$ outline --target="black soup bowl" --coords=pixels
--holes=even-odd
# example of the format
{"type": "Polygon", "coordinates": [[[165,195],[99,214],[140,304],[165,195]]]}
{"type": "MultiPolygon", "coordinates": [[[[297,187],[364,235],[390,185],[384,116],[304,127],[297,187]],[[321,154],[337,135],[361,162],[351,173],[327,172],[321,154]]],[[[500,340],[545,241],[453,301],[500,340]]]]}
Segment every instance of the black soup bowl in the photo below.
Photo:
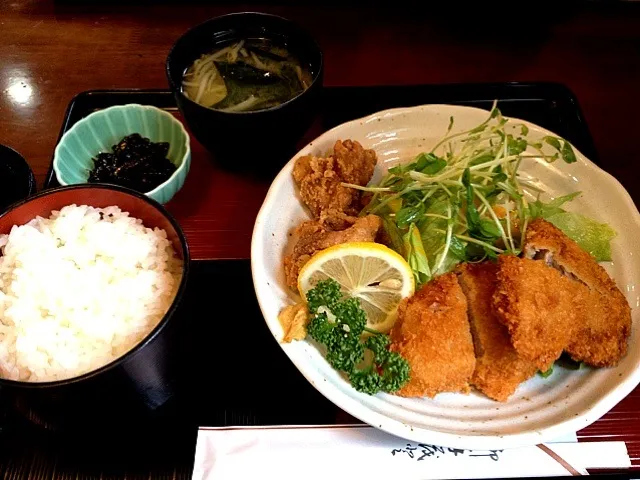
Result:
{"type": "Polygon", "coordinates": [[[143,418],[151,418],[175,393],[179,347],[176,336],[180,304],[184,296],[189,272],[189,250],[184,234],[175,219],[161,205],[145,195],[119,186],[96,184],[81,184],[47,190],[14,205],[0,217],[0,235],[9,233],[13,225],[23,225],[37,216],[49,217],[52,211],[72,204],[98,207],[117,206],[131,216],[142,220],[146,227],[164,229],[178,257],[183,260],[182,276],[176,295],[163,318],[140,342],[123,355],[107,364],[87,373],[67,379],[44,382],[31,382],[0,379],[0,399],[20,418],[25,418],[42,427],[53,430],[63,430],[86,427],[88,423],[99,428],[121,427],[143,418]]]}
{"type": "Polygon", "coordinates": [[[321,49],[310,35],[294,23],[281,17],[260,13],[245,12],[230,14],[211,19],[189,30],[176,41],[167,58],[166,71],[170,87],[174,94],[179,108],[189,128],[196,139],[212,153],[220,164],[237,169],[269,170],[267,163],[277,170],[295,153],[296,143],[309,128],[317,111],[323,76],[323,57],[321,49]],[[311,86],[297,96],[279,105],[266,109],[243,112],[225,112],[202,106],[187,98],[182,92],[183,73],[202,55],[244,39],[265,39],[277,46],[284,47],[310,71],[312,78],[311,86]]]}

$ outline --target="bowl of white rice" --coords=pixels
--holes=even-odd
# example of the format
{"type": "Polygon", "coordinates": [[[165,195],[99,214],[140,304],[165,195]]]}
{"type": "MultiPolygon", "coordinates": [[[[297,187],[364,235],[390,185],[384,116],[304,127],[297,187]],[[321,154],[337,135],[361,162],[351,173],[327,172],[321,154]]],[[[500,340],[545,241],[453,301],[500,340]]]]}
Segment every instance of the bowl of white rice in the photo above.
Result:
{"type": "Polygon", "coordinates": [[[189,263],[189,252],[185,237],[175,219],[158,203],[142,194],[121,187],[86,184],[48,190],[15,205],[0,217],[0,388],[2,393],[16,394],[24,410],[25,400],[32,417],[35,409],[57,410],[49,401],[54,397],[69,410],[73,404],[68,393],[85,403],[85,394],[116,396],[123,392],[113,391],[114,385],[120,384],[134,387],[146,405],[155,409],[167,399],[171,337],[167,332],[185,290],[189,263]]]}

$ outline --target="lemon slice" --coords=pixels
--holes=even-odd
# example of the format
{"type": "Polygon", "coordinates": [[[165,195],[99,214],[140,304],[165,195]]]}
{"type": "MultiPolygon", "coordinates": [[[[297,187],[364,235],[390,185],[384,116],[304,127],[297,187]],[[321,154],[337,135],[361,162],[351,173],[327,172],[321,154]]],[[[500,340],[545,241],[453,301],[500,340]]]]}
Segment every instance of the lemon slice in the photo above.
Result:
{"type": "Polygon", "coordinates": [[[383,333],[389,331],[397,317],[397,307],[402,299],[413,294],[415,287],[414,278],[411,268],[401,255],[381,244],[370,242],[352,242],[337,245],[318,252],[309,260],[301,270],[298,279],[298,288],[302,296],[306,299],[306,293],[322,280],[332,279],[339,283],[344,293],[359,299],[361,305],[367,316],[367,327],[383,333]]]}

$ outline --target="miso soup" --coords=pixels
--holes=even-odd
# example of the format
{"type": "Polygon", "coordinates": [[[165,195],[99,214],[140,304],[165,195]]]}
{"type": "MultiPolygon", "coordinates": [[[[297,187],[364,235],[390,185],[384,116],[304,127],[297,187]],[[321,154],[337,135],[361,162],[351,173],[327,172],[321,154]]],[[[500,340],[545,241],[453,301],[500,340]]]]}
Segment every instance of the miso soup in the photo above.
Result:
{"type": "Polygon", "coordinates": [[[218,110],[230,112],[243,112],[270,108],[281,104],[297,96],[311,85],[313,79],[308,69],[285,48],[279,47],[266,40],[246,39],[203,55],[188,68],[183,76],[182,91],[188,98],[203,106],[218,110]]]}

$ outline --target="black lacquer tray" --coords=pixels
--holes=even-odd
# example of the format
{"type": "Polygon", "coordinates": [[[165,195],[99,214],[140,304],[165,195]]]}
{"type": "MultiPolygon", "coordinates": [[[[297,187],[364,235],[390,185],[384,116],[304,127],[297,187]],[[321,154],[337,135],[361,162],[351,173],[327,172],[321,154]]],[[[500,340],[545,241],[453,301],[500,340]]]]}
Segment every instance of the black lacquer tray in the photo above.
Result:
{"type": "MultiPolygon", "coordinates": [[[[144,414],[122,411],[118,418],[100,419],[75,431],[46,431],[28,422],[6,405],[2,412],[2,432],[0,436],[0,476],[7,478],[146,478],[190,478],[198,426],[293,424],[328,424],[353,421],[322,396],[299,374],[274,341],[263,320],[255,298],[248,259],[232,260],[193,260],[187,295],[179,314],[181,355],[178,383],[172,399],[157,411],[144,414]]],[[[540,125],[568,139],[593,161],[598,160],[590,134],[575,97],[565,86],[549,83],[505,83],[366,87],[326,87],[322,93],[323,99],[313,135],[343,122],[385,109],[431,103],[457,104],[488,108],[496,98],[504,115],[525,119],[540,125]]],[[[177,106],[170,92],[161,90],[109,90],[82,92],[71,101],[63,121],[60,136],[80,119],[96,110],[118,104],[139,103],[175,111],[177,106]]],[[[57,186],[54,172],[49,169],[44,188],[57,186]]]]}

